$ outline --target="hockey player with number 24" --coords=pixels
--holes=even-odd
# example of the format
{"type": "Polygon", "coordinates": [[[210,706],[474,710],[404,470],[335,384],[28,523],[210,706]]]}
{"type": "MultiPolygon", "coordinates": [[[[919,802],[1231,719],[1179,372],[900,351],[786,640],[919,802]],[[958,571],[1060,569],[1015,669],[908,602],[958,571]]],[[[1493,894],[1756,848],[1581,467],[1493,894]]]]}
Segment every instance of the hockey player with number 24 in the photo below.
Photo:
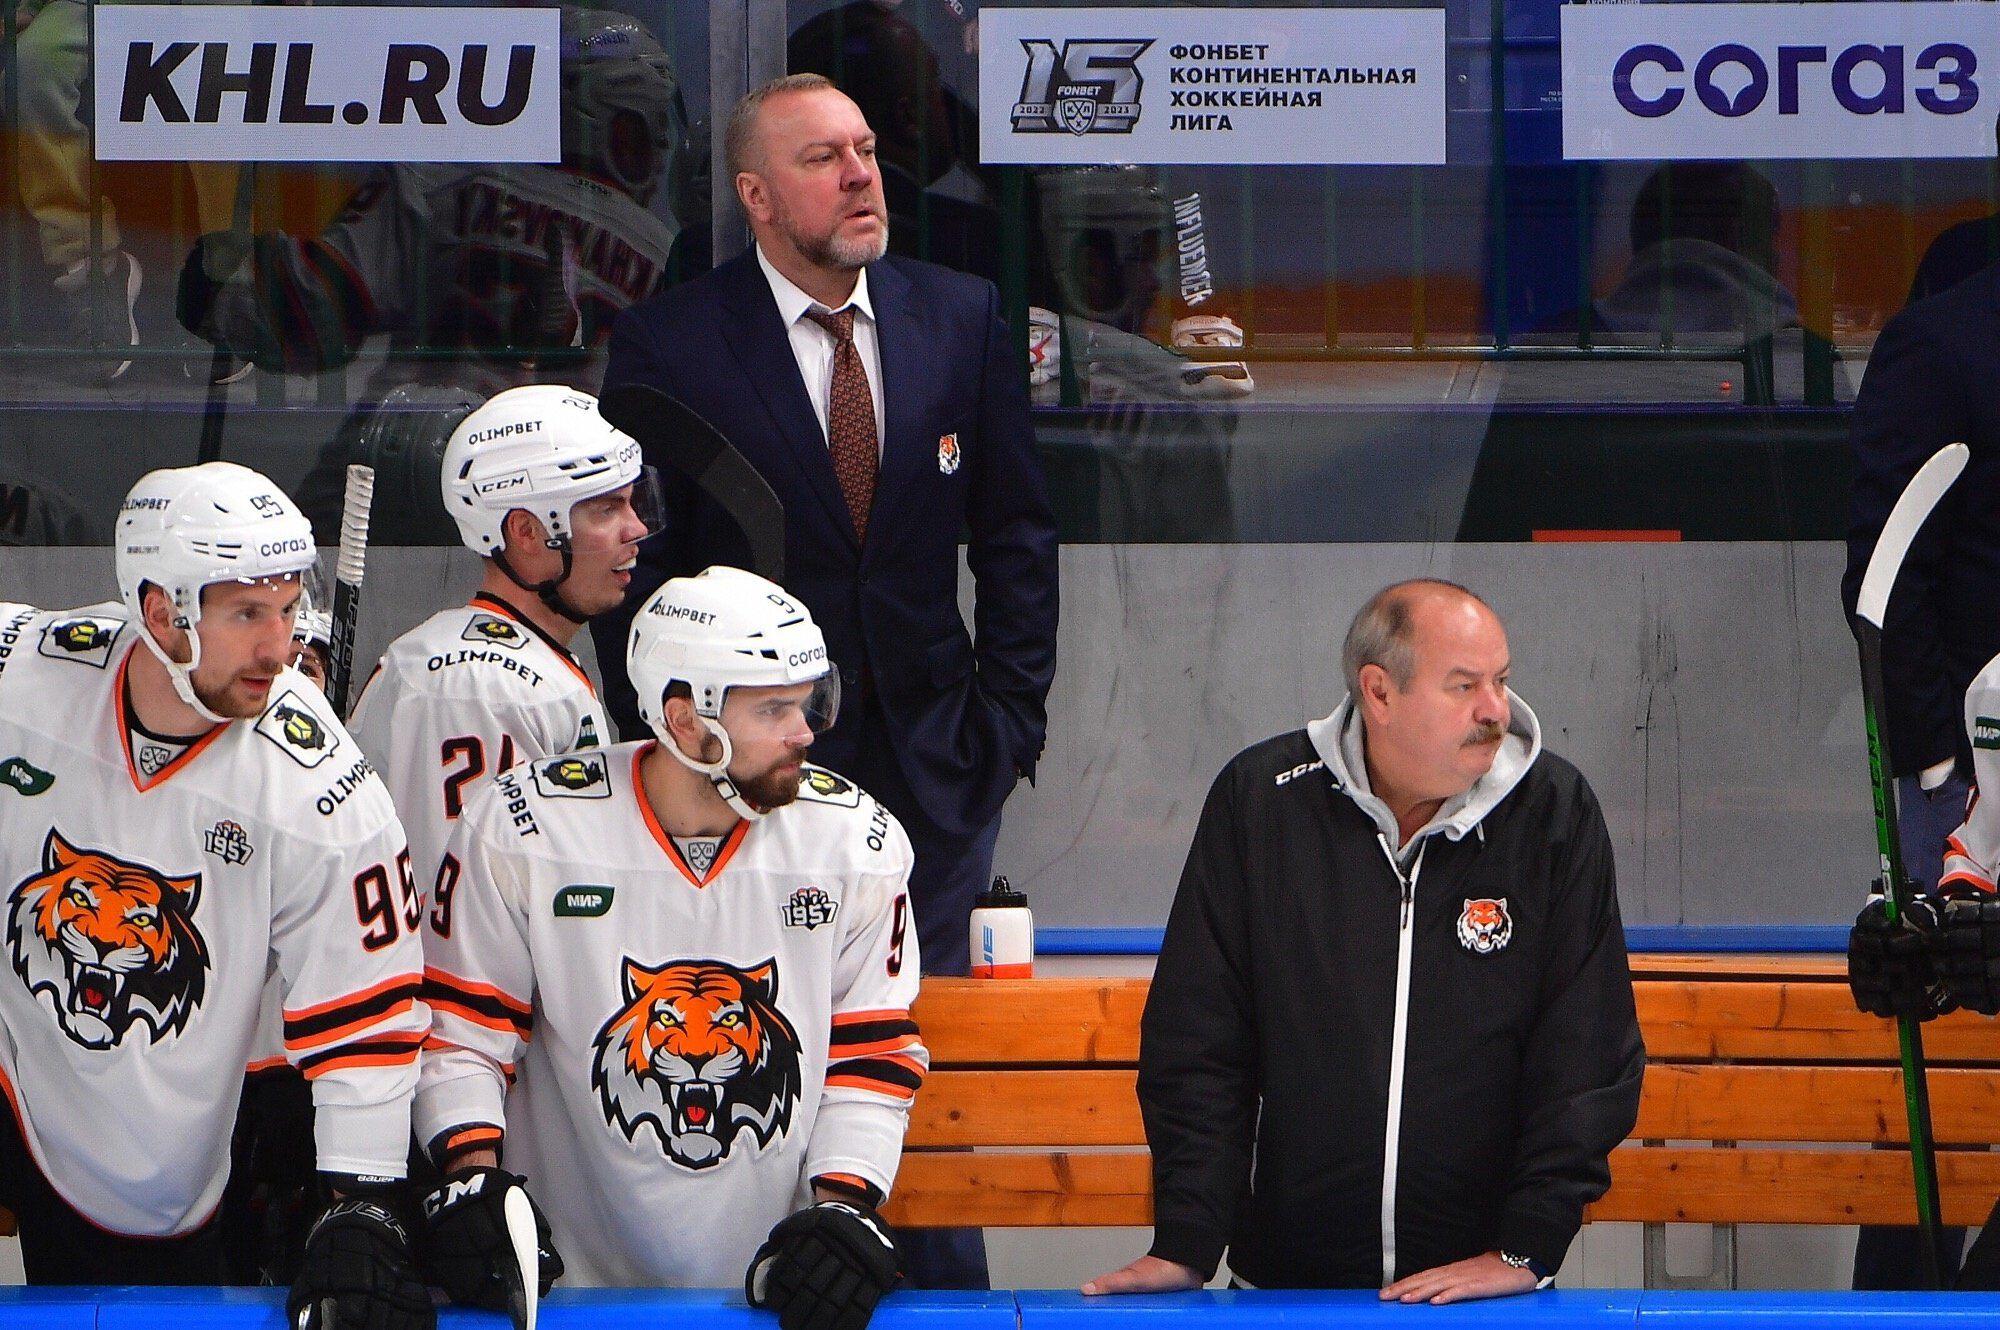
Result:
{"type": "MultiPolygon", "coordinates": [[[[498,1190],[526,1175],[577,1284],[715,1286],[744,1279],[751,1303],[775,1309],[785,1330],[859,1330],[899,1275],[894,1245],[879,1214],[900,1158],[908,1111],[929,1061],[910,1013],[921,969],[906,896],[912,850],[896,819],[848,780],[803,760],[838,708],[838,676],[809,614],[773,583],[731,567],[665,583],[636,615],[627,664],[655,738],[519,766],[472,798],[454,832],[428,918],[426,986],[438,1023],[422,1064],[416,1123],[453,1187],[498,1190]]],[[[489,1238],[488,1266],[505,1271],[511,1256],[489,1238]]]]}
{"type": "Polygon", "coordinates": [[[124,609],[60,613],[0,604],[0,888],[8,966],[0,974],[0,1202],[16,1214],[30,1283],[222,1283],[225,1273],[214,1214],[228,1176],[231,1130],[273,960],[282,994],[285,1055],[313,1084],[318,1165],[333,1201],[313,1229],[288,1308],[295,1330],[421,1330],[435,1321],[398,1207],[418,1049],[430,1022],[420,989],[419,897],[391,799],[317,689],[292,668],[294,614],[317,565],[310,527],[295,505],[264,477],[237,465],[217,463],[146,474],[125,499],[116,528],[116,573],[124,609]]]}
{"type": "Polygon", "coordinates": [[[639,444],[605,423],[592,396],[560,385],[536,385],[502,391],[464,418],[446,446],[439,483],[464,545],[485,558],[480,588],[469,604],[440,612],[392,642],[356,705],[350,728],[385,778],[408,833],[418,881],[430,887],[453,824],[483,780],[519,763],[608,741],[609,724],[588,677],[567,648],[588,618],[621,604],[641,539],[658,528],[661,509],[656,472],[641,463],[639,444]]]}

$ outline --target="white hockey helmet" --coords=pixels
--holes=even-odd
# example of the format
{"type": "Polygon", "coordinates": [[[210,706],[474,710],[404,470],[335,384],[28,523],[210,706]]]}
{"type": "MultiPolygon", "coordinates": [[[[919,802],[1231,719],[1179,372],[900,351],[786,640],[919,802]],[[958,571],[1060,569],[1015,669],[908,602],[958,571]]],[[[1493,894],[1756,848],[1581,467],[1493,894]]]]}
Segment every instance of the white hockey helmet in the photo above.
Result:
{"type": "Polygon", "coordinates": [[[441,472],[443,498],[467,547],[487,557],[504,551],[503,523],[508,512],[521,508],[542,521],[553,548],[571,540],[571,509],[576,503],[633,485],[635,507],[650,532],[659,528],[657,474],[643,463],[640,443],[603,420],[593,395],[562,385],[529,385],[500,392],[459,422],[446,445],[441,472]]]}
{"type": "Polygon", "coordinates": [[[762,813],[744,800],[727,774],[734,748],[720,717],[730,688],[816,684],[805,704],[806,719],[815,733],[825,732],[836,720],[841,688],[821,632],[806,609],[779,586],[746,570],[714,565],[695,577],[668,580],[650,596],[635,617],[628,649],[628,672],[637,693],[640,714],[670,753],[690,768],[708,775],[721,795],[739,815],[753,819],[762,813]],[[667,731],[664,702],[666,688],[677,682],[688,685],[696,714],[722,747],[720,760],[705,763],[687,755],[667,731]]]}
{"type": "Polygon", "coordinates": [[[122,504],[116,527],[115,568],[121,597],[132,619],[141,626],[140,638],[164,664],[182,701],[216,724],[227,721],[198,701],[188,677],[201,661],[199,625],[204,587],[227,581],[251,583],[274,578],[294,578],[307,596],[319,580],[319,562],[311,525],[295,503],[264,475],[234,463],[212,462],[192,467],[156,470],[140,478],[122,504]],[[174,626],[187,632],[192,654],[189,662],[176,662],[144,627],[143,589],[149,584],[159,587],[172,605],[174,626]]]}
{"type": "Polygon", "coordinates": [[[644,203],[670,169],[687,133],[673,60],[645,24],[627,13],[570,6],[561,11],[561,145],[564,160],[569,166],[600,171],[633,198],[644,203]]]}

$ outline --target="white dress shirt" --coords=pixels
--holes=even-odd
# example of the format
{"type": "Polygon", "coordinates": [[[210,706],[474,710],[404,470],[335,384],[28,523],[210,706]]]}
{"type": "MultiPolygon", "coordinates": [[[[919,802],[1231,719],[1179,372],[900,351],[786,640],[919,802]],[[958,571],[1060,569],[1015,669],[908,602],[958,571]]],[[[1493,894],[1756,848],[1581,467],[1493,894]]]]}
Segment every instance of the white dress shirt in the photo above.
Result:
{"type": "MultiPolygon", "coordinates": [[[[808,311],[839,313],[808,295],[775,268],[758,245],[756,258],[769,284],[823,437],[827,435],[834,356],[837,344],[833,334],[805,316],[808,311]]],[[[866,269],[858,271],[854,291],[842,309],[852,307],[856,312],[853,328],[854,342],[868,379],[875,418],[879,458],[884,442],[884,408],[879,342],[867,284],[866,269]]]]}

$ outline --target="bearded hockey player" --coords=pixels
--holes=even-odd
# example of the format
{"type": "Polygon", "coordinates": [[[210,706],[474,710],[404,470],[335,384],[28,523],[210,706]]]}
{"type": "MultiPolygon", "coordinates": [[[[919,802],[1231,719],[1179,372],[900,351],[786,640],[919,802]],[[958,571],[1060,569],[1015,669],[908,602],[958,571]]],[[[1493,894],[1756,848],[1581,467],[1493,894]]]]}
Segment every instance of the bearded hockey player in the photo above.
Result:
{"type": "Polygon", "coordinates": [[[433,1201],[432,1249],[460,1256],[474,1295],[482,1272],[510,1269],[492,1196],[526,1176],[578,1283],[712,1287],[746,1277],[751,1302],[778,1310],[782,1326],[858,1330],[898,1276],[894,1247],[876,1210],[896,1175],[908,1110],[929,1061],[909,1012],[921,971],[905,893],[912,855],[903,829],[879,803],[844,778],[803,762],[810,743],[835,717],[839,681],[809,614],[772,582],[721,566],[662,585],[636,616],[627,661],[654,739],[524,764],[474,796],[454,833],[429,916],[427,985],[439,1021],[422,1066],[416,1123],[447,1175],[433,1201]]]}
{"type": "Polygon", "coordinates": [[[439,613],[393,642],[360,697],[350,727],[385,778],[406,827],[419,883],[431,884],[453,824],[480,781],[521,762],[597,745],[611,735],[592,683],[567,648],[588,618],[621,604],[640,540],[660,526],[657,475],[640,461],[640,445],[603,421],[593,396],[551,384],[504,391],[465,418],[447,445],[441,479],[444,501],[466,546],[486,558],[480,589],[469,604],[439,613]]]}
{"type": "Polygon", "coordinates": [[[0,1201],[19,1218],[26,1275],[34,1283],[219,1283],[224,1275],[213,1215],[227,1179],[232,1124],[273,966],[282,1000],[284,1055],[312,1082],[318,1165],[336,1199],[315,1226],[289,1306],[295,1330],[424,1328],[434,1319],[393,1202],[402,1175],[417,1054],[430,1018],[420,999],[420,901],[389,795],[316,689],[289,667],[295,609],[316,557],[306,519],[266,478],[239,466],[215,463],[145,475],[125,499],[116,528],[116,573],[125,613],[57,613],[0,605],[0,877],[9,969],[0,986],[0,1071],[11,1112],[0,1116],[0,1201]]]}

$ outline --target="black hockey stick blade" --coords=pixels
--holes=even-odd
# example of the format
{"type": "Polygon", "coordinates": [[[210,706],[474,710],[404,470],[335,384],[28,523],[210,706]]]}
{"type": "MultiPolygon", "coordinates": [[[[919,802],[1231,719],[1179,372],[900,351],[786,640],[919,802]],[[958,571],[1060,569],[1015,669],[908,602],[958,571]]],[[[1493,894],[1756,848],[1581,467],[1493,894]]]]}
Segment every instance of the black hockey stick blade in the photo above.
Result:
{"type": "MultiPolygon", "coordinates": [[[[1960,442],[1939,450],[1921,466],[1892,507],[1866,568],[1857,602],[1857,630],[1861,660],[1864,710],[1878,852],[1878,872],[1886,894],[1885,909],[1892,923],[1908,907],[1913,889],[1903,863],[1886,729],[1886,704],[1882,660],[1882,629],[1891,592],[1908,552],[1923,524],[1965,467],[1970,451],[1960,442]]],[[[1899,1045],[1910,1137],[1921,1255],[1929,1288],[1944,1287],[1936,1243],[1941,1220],[1935,1151],[1920,1024],[1913,1016],[1898,1017],[1899,1045]]]]}
{"type": "Polygon", "coordinates": [[[717,428],[680,401],[649,385],[625,384],[612,388],[599,400],[603,419],[641,443],[649,458],[661,460],[686,475],[723,508],[745,534],[751,553],[751,572],[782,584],[785,558],[785,515],[780,501],[768,483],[717,428]]]}

